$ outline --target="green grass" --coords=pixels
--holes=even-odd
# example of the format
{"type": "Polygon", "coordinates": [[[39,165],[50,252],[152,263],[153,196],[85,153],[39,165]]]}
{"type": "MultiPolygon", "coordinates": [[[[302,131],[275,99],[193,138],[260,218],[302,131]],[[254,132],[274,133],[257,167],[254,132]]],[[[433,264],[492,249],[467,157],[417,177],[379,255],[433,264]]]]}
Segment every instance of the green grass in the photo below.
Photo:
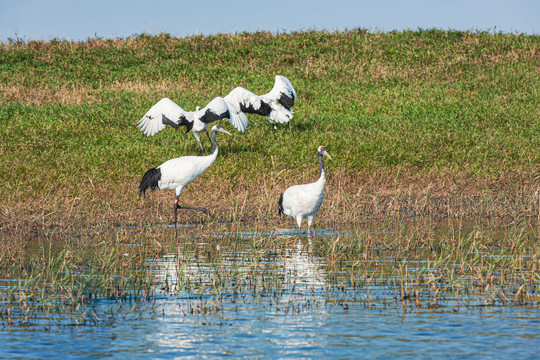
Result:
{"type": "Polygon", "coordinates": [[[172,194],[154,195],[151,202],[137,203],[137,186],[144,171],[174,157],[198,153],[198,146],[192,135],[167,129],[152,138],[145,138],[134,125],[153,104],[166,95],[189,111],[241,85],[260,95],[271,90],[276,73],[290,78],[299,94],[290,126],[274,131],[265,118],[251,115],[247,132],[243,136],[226,123],[233,137],[219,136],[220,155],[216,163],[181,195],[187,203],[218,201],[220,209],[233,209],[249,197],[246,206],[269,210],[286,186],[316,178],[316,147],[324,144],[335,161],[328,163],[327,198],[350,197],[363,202],[362,195],[399,197],[402,192],[413,191],[416,198],[428,190],[436,197],[446,196],[455,203],[465,195],[471,197],[488,192],[493,199],[526,196],[523,205],[526,212],[538,212],[534,190],[538,188],[540,156],[539,39],[536,35],[497,34],[431,30],[384,33],[371,33],[358,29],[346,32],[304,32],[274,35],[264,32],[180,38],[141,35],[127,39],[14,43],[0,45],[0,131],[2,160],[0,170],[0,204],[7,215],[27,219],[37,216],[42,224],[73,216],[89,222],[105,222],[118,216],[130,223],[144,206],[154,209],[167,205],[167,217],[172,194]]]}

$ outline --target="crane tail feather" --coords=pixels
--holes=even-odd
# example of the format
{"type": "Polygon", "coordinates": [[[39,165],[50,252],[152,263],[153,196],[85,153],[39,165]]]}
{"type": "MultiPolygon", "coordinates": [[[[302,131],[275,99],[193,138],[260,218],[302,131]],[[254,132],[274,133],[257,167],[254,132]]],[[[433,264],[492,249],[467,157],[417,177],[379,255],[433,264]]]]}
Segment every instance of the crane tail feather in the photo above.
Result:
{"type": "Polygon", "coordinates": [[[139,187],[139,196],[144,196],[147,189],[155,190],[159,190],[159,182],[161,179],[161,170],[158,168],[151,168],[144,174],[139,187]]]}
{"type": "Polygon", "coordinates": [[[278,214],[281,216],[283,213],[283,194],[281,194],[281,195],[278,202],[278,214]]]}

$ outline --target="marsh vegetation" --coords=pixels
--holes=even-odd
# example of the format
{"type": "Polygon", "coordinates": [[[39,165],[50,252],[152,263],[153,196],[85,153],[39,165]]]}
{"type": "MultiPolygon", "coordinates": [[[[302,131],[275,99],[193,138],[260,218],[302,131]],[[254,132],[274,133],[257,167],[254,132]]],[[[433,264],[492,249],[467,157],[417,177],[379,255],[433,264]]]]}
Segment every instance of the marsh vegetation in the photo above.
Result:
{"type": "MultiPolygon", "coordinates": [[[[15,41],[0,45],[0,122],[2,165],[0,169],[0,320],[5,328],[56,329],[68,326],[106,326],[145,317],[188,318],[201,322],[224,321],[244,310],[284,315],[333,313],[329,308],[346,311],[389,309],[398,313],[468,314],[475,309],[521,310],[537,319],[540,252],[539,36],[425,30],[375,34],[357,29],[346,32],[309,32],[272,35],[264,32],[179,39],[166,35],[107,40],[28,42],[15,41]],[[270,90],[276,73],[289,77],[298,92],[293,121],[275,131],[263,117],[251,116],[248,131],[243,135],[228,126],[232,136],[220,141],[220,154],[213,166],[181,194],[183,204],[213,209],[210,215],[180,211],[178,238],[171,226],[173,205],[168,191],[155,192],[140,200],[136,189],[144,171],[173,157],[198,154],[198,145],[190,135],[167,129],[151,139],[143,136],[134,125],[152,104],[166,95],[189,110],[240,85],[260,94],[270,90]],[[316,148],[325,145],[335,161],[326,164],[325,200],[314,222],[315,233],[311,239],[295,230],[294,221],[277,217],[277,199],[290,184],[311,182],[317,178],[316,148]]],[[[527,334],[538,340],[538,331],[527,334]]]]}

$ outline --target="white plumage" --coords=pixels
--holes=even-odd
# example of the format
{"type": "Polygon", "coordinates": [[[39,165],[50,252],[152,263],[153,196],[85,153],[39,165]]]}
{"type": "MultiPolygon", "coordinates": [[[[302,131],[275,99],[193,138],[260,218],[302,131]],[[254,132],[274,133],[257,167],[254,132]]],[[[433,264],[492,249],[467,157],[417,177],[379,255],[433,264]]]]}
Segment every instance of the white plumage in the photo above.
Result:
{"type": "Polygon", "coordinates": [[[179,197],[186,185],[192,182],[211,166],[216,159],[218,154],[218,146],[215,138],[218,131],[230,135],[232,135],[218,125],[214,125],[211,130],[211,139],[213,146],[213,150],[211,154],[207,156],[185,156],[169,160],[157,167],[149,169],[144,175],[139,186],[139,194],[144,195],[147,189],[155,190],[170,189],[175,190],[176,195],[174,208],[175,220],[175,227],[177,220],[177,208],[189,209],[207,212],[209,210],[202,208],[178,206],[179,197]]]}
{"type": "Polygon", "coordinates": [[[262,95],[263,97],[279,101],[286,109],[290,110],[294,105],[294,100],[297,96],[296,92],[290,80],[285,77],[280,75],[276,75],[274,87],[272,89],[268,94],[262,95]]]}
{"type": "Polygon", "coordinates": [[[319,163],[319,177],[317,181],[312,183],[292,186],[287,189],[280,197],[278,204],[279,213],[295,218],[300,229],[303,218],[307,218],[308,224],[308,236],[310,233],[310,228],[315,214],[321,206],[323,201],[323,192],[325,184],[325,172],[322,157],[326,156],[331,159],[331,158],[324,146],[320,146],[317,151],[319,163]]]}
{"type": "Polygon", "coordinates": [[[224,99],[231,103],[237,105],[242,112],[266,116],[271,124],[278,123],[284,123],[288,122],[292,119],[293,115],[292,107],[294,106],[294,100],[297,96],[296,92],[290,80],[285,77],[280,75],[276,75],[274,87],[269,93],[262,95],[257,95],[250,91],[242,87],[238,87],[232,90],[224,99]]]}
{"type": "Polygon", "coordinates": [[[191,131],[198,142],[202,152],[204,149],[200,140],[199,133],[206,132],[209,124],[213,122],[227,118],[234,127],[243,133],[246,129],[248,124],[248,119],[236,103],[228,101],[221,97],[216,97],[206,106],[193,112],[186,111],[169,98],[163,98],[153,106],[138,122],[138,126],[143,133],[148,136],[153,136],[168,125],[176,129],[180,126],[186,126],[186,132],[191,131]]]}

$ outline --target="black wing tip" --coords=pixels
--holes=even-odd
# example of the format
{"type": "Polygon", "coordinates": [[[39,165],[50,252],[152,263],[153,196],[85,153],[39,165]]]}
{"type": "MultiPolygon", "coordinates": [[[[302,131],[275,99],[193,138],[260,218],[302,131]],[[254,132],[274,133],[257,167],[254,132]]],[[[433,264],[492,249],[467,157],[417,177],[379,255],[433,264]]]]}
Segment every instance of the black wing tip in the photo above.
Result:
{"type": "Polygon", "coordinates": [[[191,130],[193,126],[193,122],[188,120],[185,116],[181,116],[176,122],[171,120],[164,115],[162,115],[162,122],[165,126],[166,125],[173,127],[176,131],[180,126],[185,126],[186,128],[186,133],[190,131],[191,130]]]}
{"type": "Polygon", "coordinates": [[[173,127],[174,129],[178,129],[178,128],[180,124],[173,121],[168,118],[164,115],[162,115],[162,122],[165,126],[166,125],[173,127]]]}
{"type": "Polygon", "coordinates": [[[208,108],[203,116],[201,116],[200,121],[204,123],[209,124],[213,122],[227,118],[231,118],[230,112],[228,109],[224,112],[222,113],[218,113],[213,110],[209,109],[208,108]]]}
{"type": "Polygon", "coordinates": [[[255,107],[253,103],[240,103],[240,110],[245,113],[251,114],[255,114],[263,116],[267,116],[271,113],[272,109],[270,105],[264,101],[260,100],[260,105],[258,109],[255,109],[255,107]]]}
{"type": "Polygon", "coordinates": [[[284,93],[281,93],[281,95],[278,101],[288,110],[290,110],[294,105],[294,97],[292,96],[290,96],[284,93]]]}
{"type": "Polygon", "coordinates": [[[158,168],[151,168],[144,174],[139,187],[139,196],[143,197],[148,189],[155,190],[159,190],[158,183],[161,178],[161,170],[158,168]]]}
{"type": "Polygon", "coordinates": [[[281,195],[278,202],[278,214],[281,216],[283,213],[283,194],[281,194],[281,195]]]}

